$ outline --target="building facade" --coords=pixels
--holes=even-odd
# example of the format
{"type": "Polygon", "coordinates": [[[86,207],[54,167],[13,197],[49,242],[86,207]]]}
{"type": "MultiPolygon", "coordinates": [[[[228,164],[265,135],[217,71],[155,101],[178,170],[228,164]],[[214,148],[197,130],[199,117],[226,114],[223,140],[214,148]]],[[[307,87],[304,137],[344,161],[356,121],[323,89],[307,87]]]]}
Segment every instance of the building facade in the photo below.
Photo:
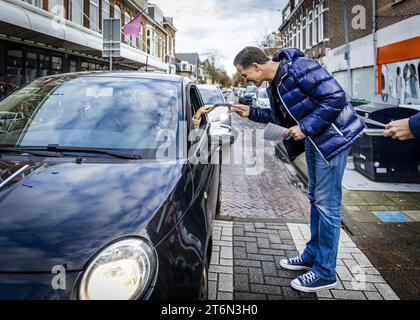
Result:
{"type": "Polygon", "coordinates": [[[337,79],[351,98],[372,100],[373,96],[380,95],[385,100],[402,105],[420,105],[419,97],[420,93],[419,81],[420,65],[420,2],[416,0],[348,0],[344,1],[320,0],[291,0],[283,10],[283,24],[278,28],[284,46],[296,47],[302,50],[307,57],[319,60],[337,79]],[[347,16],[348,51],[346,45],[344,17],[347,16]]]}
{"type": "Polygon", "coordinates": [[[125,36],[121,33],[121,56],[113,59],[113,70],[144,70],[160,72],[170,72],[171,67],[167,60],[168,50],[167,43],[170,37],[174,43],[176,29],[169,35],[162,20],[157,21],[155,16],[149,14],[149,7],[156,7],[149,4],[147,0],[0,0],[0,82],[8,87],[19,86],[41,76],[59,73],[94,70],[109,70],[109,59],[102,56],[103,45],[102,38],[103,18],[121,18],[121,27],[142,12],[141,31],[138,36],[125,36]]]}
{"type": "Polygon", "coordinates": [[[193,81],[197,83],[201,82],[202,71],[200,59],[198,53],[176,53],[176,73],[179,75],[189,77],[193,81]]]}

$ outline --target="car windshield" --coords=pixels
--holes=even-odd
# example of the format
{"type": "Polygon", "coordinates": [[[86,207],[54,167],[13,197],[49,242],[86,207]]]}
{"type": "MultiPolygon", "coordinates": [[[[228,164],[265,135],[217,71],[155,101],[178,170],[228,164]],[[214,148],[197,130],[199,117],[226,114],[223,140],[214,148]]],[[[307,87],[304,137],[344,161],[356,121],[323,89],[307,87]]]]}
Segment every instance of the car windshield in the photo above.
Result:
{"type": "Polygon", "coordinates": [[[219,90],[215,88],[214,89],[210,88],[198,87],[199,89],[199,91],[203,99],[204,104],[208,104],[223,103],[225,102],[223,96],[219,90]]]}
{"type": "Polygon", "coordinates": [[[176,139],[178,126],[179,98],[179,85],[173,82],[147,79],[123,78],[85,76],[79,77],[62,76],[40,79],[24,87],[0,102],[0,147],[11,146],[16,147],[39,146],[46,146],[51,145],[117,149],[134,151],[143,149],[156,150],[162,145],[174,144],[176,149],[176,139]]]}
{"type": "Polygon", "coordinates": [[[268,97],[267,93],[265,89],[261,90],[259,90],[258,96],[263,99],[269,98],[268,97]]]}
{"type": "Polygon", "coordinates": [[[247,93],[256,93],[258,89],[257,87],[247,87],[246,92],[247,93]]]}

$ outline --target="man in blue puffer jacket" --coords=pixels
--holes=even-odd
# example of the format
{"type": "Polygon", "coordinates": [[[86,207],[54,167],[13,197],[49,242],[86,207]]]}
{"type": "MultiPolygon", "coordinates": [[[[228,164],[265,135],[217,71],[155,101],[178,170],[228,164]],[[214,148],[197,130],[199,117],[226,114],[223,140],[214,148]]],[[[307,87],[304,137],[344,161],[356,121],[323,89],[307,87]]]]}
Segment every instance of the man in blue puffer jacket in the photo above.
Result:
{"type": "Polygon", "coordinates": [[[244,79],[259,85],[265,80],[271,83],[267,90],[270,100],[271,109],[261,109],[238,104],[231,111],[256,122],[266,123],[271,122],[289,128],[285,134],[289,139],[283,141],[291,162],[305,150],[308,169],[308,195],[311,206],[311,238],[302,254],[296,257],[280,260],[280,266],[290,270],[310,270],[290,283],[292,287],[303,292],[314,292],[320,290],[333,288],[336,284],[336,262],[341,225],[341,208],[342,192],[341,185],[350,147],[363,133],[365,125],[357,116],[351,104],[347,102],[345,92],[335,79],[316,61],[305,58],[303,53],[295,48],[280,49],[271,60],[257,47],[246,47],[235,57],[234,64],[244,79]]]}

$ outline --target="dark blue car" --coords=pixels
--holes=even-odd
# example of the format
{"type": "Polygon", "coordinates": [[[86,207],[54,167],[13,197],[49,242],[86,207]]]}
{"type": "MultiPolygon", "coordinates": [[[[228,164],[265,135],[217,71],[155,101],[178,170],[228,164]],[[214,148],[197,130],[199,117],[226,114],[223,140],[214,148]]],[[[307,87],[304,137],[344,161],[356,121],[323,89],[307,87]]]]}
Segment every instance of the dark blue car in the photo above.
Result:
{"type": "Polygon", "coordinates": [[[203,103],[197,88],[188,79],[177,76],[135,73],[75,73],[40,78],[0,101],[0,299],[202,299],[207,297],[207,277],[212,248],[212,228],[219,192],[219,161],[211,158],[218,154],[218,143],[207,143],[223,135],[232,136],[231,128],[213,128],[205,117],[199,130],[194,131],[191,120],[194,113],[203,103]]]}

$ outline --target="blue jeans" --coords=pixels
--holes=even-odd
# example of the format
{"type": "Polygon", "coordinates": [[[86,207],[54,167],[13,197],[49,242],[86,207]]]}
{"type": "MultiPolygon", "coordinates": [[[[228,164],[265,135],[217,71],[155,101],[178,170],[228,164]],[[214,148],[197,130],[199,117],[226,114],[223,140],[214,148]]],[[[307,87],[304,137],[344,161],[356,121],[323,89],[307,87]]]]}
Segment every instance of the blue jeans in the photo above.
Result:
{"type": "Polygon", "coordinates": [[[303,261],[309,264],[313,265],[312,271],[320,277],[326,280],[332,280],[336,278],[336,263],[341,226],[342,179],[343,177],[348,155],[350,149],[346,149],[330,160],[329,164],[324,160],[308,138],[306,138],[305,145],[306,159],[308,170],[308,195],[311,207],[310,218],[310,224],[311,238],[302,254],[303,261]]]}

